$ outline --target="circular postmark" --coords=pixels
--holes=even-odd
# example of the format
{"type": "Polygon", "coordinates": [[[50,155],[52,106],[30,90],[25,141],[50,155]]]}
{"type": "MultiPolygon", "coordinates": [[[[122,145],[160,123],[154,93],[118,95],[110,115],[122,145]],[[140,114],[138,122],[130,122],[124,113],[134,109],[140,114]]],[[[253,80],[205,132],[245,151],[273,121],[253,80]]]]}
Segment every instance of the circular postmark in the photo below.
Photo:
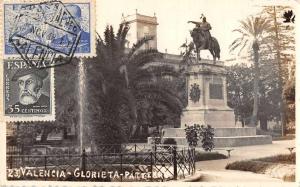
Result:
{"type": "Polygon", "coordinates": [[[67,6],[60,1],[47,1],[36,4],[21,4],[14,7],[16,14],[14,18],[14,25],[9,37],[9,41],[13,46],[15,50],[28,65],[40,68],[51,67],[61,65],[70,62],[80,41],[82,30],[76,20],[81,14],[81,10],[79,6],[75,5],[67,5],[67,6]]]}

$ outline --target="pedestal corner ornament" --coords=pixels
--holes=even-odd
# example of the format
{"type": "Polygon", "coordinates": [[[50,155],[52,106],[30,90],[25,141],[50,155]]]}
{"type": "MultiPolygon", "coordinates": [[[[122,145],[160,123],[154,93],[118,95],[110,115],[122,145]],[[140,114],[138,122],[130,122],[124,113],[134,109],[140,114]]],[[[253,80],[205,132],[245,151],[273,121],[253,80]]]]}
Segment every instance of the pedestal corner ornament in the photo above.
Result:
{"type": "Polygon", "coordinates": [[[191,85],[191,90],[189,95],[191,100],[195,103],[199,101],[201,93],[200,89],[198,84],[194,83],[195,84],[191,85]]]}

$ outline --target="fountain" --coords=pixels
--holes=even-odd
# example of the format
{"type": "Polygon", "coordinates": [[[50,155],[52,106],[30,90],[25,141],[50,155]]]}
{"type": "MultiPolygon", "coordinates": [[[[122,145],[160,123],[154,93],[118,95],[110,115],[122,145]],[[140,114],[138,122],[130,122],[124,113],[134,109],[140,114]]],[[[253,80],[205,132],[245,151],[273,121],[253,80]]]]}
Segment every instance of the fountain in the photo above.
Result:
{"type": "Polygon", "coordinates": [[[83,156],[85,155],[85,150],[83,144],[83,131],[84,113],[85,95],[85,73],[84,62],[81,58],[79,64],[79,76],[78,93],[79,111],[79,138],[80,154],[82,155],[81,159],[80,168],[84,170],[85,168],[85,160],[83,156]]]}

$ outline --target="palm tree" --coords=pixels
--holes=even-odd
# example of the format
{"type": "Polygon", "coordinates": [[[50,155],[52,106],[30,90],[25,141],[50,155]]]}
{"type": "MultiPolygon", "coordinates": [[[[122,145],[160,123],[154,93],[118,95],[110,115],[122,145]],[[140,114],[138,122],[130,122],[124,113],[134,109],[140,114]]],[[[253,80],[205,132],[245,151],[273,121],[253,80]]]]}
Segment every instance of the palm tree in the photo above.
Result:
{"type": "Polygon", "coordinates": [[[87,124],[92,124],[92,131],[95,132],[96,143],[120,143],[125,141],[128,137],[133,137],[138,131],[139,126],[144,125],[148,125],[149,120],[144,117],[147,112],[151,111],[147,107],[147,103],[152,106],[156,104],[163,105],[167,108],[168,112],[180,115],[183,107],[180,99],[170,81],[166,81],[163,77],[177,77],[181,74],[169,65],[153,65],[154,60],[161,61],[163,56],[155,49],[140,50],[141,47],[154,37],[145,37],[139,41],[130,49],[125,49],[126,36],[130,26],[126,23],[121,23],[116,35],[112,26],[107,26],[104,35],[104,40],[98,34],[97,45],[97,56],[86,60],[87,84],[87,96],[88,100],[87,107],[90,114],[87,124]]]}
{"type": "Polygon", "coordinates": [[[266,43],[265,39],[267,38],[267,34],[270,30],[271,27],[270,22],[268,19],[261,17],[255,17],[251,16],[242,21],[240,21],[240,25],[241,24],[239,29],[235,29],[234,32],[238,32],[241,36],[234,40],[232,44],[230,46],[230,51],[233,51],[239,48],[238,56],[241,52],[246,49],[251,51],[254,57],[254,69],[255,73],[254,78],[254,86],[253,84],[254,95],[253,108],[252,115],[251,124],[256,126],[257,124],[258,103],[259,91],[258,83],[260,75],[259,64],[259,58],[260,56],[259,51],[262,46],[266,43]]]}

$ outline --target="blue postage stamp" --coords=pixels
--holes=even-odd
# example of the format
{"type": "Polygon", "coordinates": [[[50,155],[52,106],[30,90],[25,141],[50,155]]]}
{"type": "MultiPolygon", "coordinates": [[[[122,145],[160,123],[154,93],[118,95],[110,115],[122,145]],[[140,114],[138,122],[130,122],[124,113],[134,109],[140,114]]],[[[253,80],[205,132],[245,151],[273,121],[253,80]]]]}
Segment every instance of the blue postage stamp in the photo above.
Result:
{"type": "Polygon", "coordinates": [[[93,27],[95,27],[95,17],[93,7],[95,2],[92,0],[75,0],[73,1],[42,1],[39,3],[33,3],[29,1],[29,3],[4,3],[4,56],[21,56],[22,59],[29,64],[39,67],[45,67],[54,66],[66,63],[66,58],[61,57],[66,57],[70,59],[75,55],[84,57],[89,56],[93,56],[95,52],[95,41],[93,27]]]}
{"type": "Polygon", "coordinates": [[[55,120],[55,111],[54,84],[54,68],[38,68],[30,66],[22,59],[13,59],[9,60],[3,60],[3,97],[4,114],[7,121],[32,121],[55,120]]]}

